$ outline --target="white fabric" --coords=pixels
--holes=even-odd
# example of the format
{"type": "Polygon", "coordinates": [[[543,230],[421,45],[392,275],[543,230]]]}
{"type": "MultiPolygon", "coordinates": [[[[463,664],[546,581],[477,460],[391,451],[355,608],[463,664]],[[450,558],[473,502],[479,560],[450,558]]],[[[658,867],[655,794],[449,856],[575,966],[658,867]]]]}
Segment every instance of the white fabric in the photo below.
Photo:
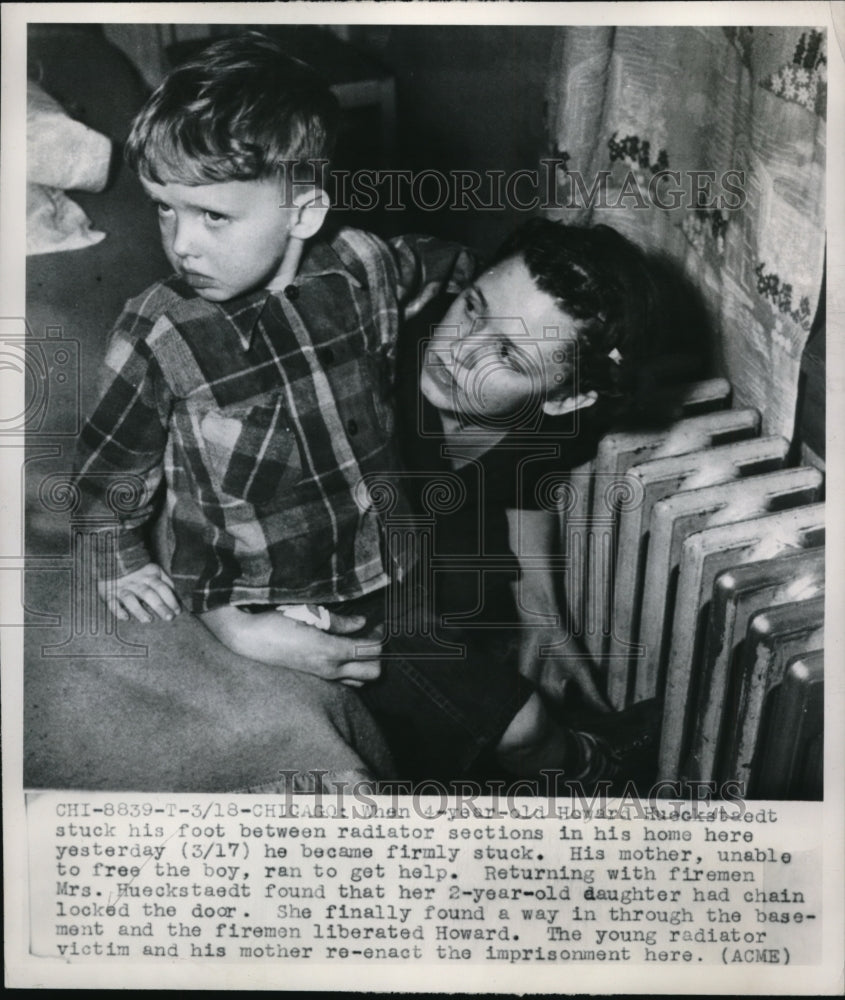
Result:
{"type": "Polygon", "coordinates": [[[330,615],[327,609],[321,606],[313,605],[288,605],[278,607],[277,610],[281,612],[287,617],[315,627],[323,631],[328,631],[331,623],[330,615]]]}
{"type": "Polygon", "coordinates": [[[90,220],[81,208],[64,194],[64,190],[83,190],[95,192],[102,190],[107,181],[111,156],[111,143],[108,138],[69,117],[57,102],[50,97],[35,83],[30,81],[27,86],[27,255],[76,249],[99,243],[106,234],[93,229],[90,220]]]}

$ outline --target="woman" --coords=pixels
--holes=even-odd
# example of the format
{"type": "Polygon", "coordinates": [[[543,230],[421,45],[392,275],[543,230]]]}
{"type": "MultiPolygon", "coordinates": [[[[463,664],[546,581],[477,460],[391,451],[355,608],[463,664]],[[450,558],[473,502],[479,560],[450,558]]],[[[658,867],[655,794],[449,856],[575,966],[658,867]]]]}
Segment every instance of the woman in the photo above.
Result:
{"type": "Polygon", "coordinates": [[[553,573],[560,522],[553,495],[565,485],[567,472],[591,458],[601,437],[635,400],[639,366],[658,351],[652,318],[656,296],[644,256],[610,227],[576,228],[536,219],[517,232],[471,286],[456,299],[425,341],[404,355],[422,361],[418,382],[421,401],[404,406],[404,444],[432,558],[422,558],[422,578],[413,601],[415,623],[387,644],[381,679],[363,689],[362,696],[386,731],[403,773],[430,778],[487,773],[498,767],[514,775],[535,775],[548,768],[562,771],[567,781],[593,785],[599,780],[649,777],[656,744],[656,709],[652,703],[600,719],[607,708],[581,644],[560,615],[567,604],[553,573]],[[579,688],[584,728],[562,722],[558,709],[570,680],[579,688]],[[452,499],[432,508],[432,481],[441,483],[452,499]],[[449,645],[463,654],[448,657],[449,645]]]}

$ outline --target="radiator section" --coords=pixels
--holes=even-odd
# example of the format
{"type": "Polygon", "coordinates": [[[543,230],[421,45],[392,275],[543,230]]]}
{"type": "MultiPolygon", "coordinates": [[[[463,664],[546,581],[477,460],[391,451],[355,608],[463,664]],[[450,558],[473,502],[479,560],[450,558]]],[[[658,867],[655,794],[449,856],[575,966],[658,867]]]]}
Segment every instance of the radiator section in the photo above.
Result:
{"type": "Polygon", "coordinates": [[[729,386],[720,379],[690,386],[677,398],[674,422],[659,428],[616,430],[603,438],[594,461],[571,473],[575,499],[561,523],[568,621],[590,656],[605,673],[607,698],[616,711],[653,697],[663,704],[657,780],[675,782],[741,782],[746,795],[756,798],[818,798],[822,795],[825,489],[822,472],[812,467],[789,467],[789,443],[781,438],[760,436],[760,416],[752,409],[721,409],[729,400],[729,386]]]}

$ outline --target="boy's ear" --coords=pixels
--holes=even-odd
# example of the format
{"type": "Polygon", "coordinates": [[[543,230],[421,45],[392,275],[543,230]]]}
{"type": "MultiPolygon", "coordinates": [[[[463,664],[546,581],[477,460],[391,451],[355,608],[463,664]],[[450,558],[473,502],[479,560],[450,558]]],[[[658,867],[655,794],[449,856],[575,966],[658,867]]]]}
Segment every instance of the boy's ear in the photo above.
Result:
{"type": "Polygon", "coordinates": [[[322,188],[313,188],[296,195],[293,202],[294,218],[290,232],[291,237],[302,240],[306,240],[313,236],[321,229],[331,204],[329,197],[322,188]]]}
{"type": "Polygon", "coordinates": [[[590,391],[579,395],[562,398],[548,398],[543,404],[544,413],[554,416],[562,415],[573,411],[577,409],[584,408],[592,405],[596,402],[598,395],[596,391],[590,391]]]}

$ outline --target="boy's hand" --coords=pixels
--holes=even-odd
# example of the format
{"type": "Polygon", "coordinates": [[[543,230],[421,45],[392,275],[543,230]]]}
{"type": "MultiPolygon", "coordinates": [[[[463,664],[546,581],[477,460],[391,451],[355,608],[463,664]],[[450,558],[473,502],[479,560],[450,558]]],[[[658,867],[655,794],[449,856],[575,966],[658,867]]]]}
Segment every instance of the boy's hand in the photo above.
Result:
{"type": "Polygon", "coordinates": [[[113,580],[101,581],[98,586],[99,593],[113,615],[121,621],[134,620],[148,624],[156,617],[169,621],[179,614],[181,609],[172,581],[159,565],[150,563],[137,570],[113,580]]]}
{"type": "Polygon", "coordinates": [[[576,684],[587,704],[596,711],[607,712],[611,710],[609,705],[599,691],[593,675],[593,670],[583,650],[570,633],[558,627],[542,628],[524,628],[520,639],[520,673],[535,683],[542,692],[554,701],[563,702],[569,682],[576,684]],[[555,647],[545,655],[540,654],[543,647],[555,647]]]}

